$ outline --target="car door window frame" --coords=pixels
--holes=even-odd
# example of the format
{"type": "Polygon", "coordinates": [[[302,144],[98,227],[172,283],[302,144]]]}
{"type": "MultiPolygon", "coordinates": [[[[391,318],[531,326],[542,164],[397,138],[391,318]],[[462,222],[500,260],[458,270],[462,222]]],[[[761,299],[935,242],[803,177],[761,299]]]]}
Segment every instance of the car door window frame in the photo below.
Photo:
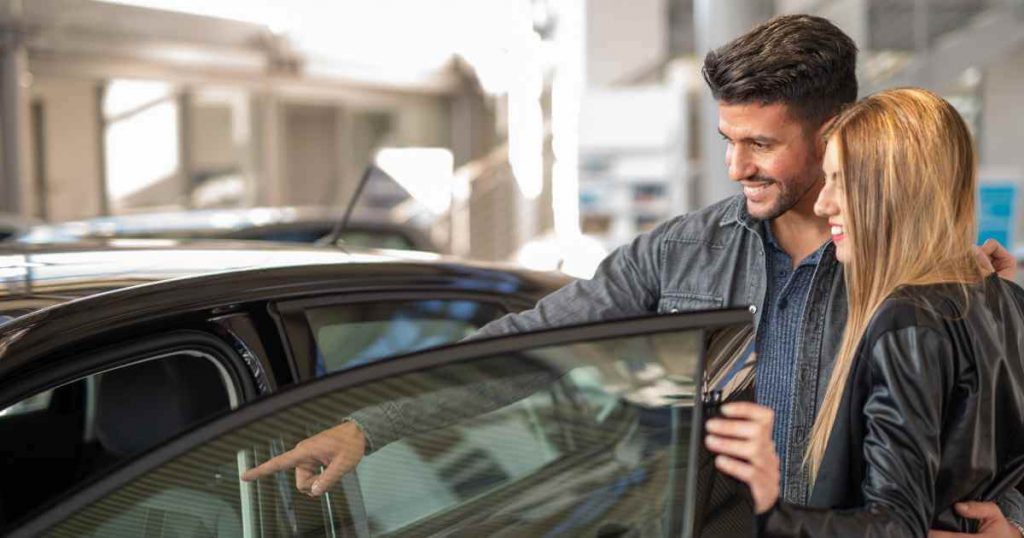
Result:
{"type": "Polygon", "coordinates": [[[371,292],[361,292],[288,300],[271,303],[268,307],[281,336],[288,364],[294,379],[299,383],[317,378],[308,358],[313,357],[317,346],[305,313],[312,308],[382,302],[410,302],[435,300],[444,301],[472,301],[483,304],[495,306],[507,313],[531,307],[531,302],[519,298],[479,292],[461,292],[449,290],[436,291],[426,290],[409,290],[405,291],[371,292]]]}
{"type": "MultiPolygon", "coordinates": [[[[6,379],[0,387],[0,410],[32,395],[46,391],[94,374],[155,359],[170,354],[186,352],[199,352],[214,360],[222,374],[226,373],[242,402],[255,398],[258,394],[257,386],[248,367],[240,356],[224,341],[206,332],[188,329],[184,329],[146,337],[133,338],[124,343],[112,344],[85,352],[85,356],[65,357],[49,360],[44,358],[33,362],[46,363],[44,367],[35,368],[23,374],[15,373],[6,379]]],[[[72,350],[66,348],[54,354],[61,355],[73,354],[72,350]]]]}
{"type": "MultiPolygon", "coordinates": [[[[659,333],[699,330],[751,322],[751,315],[745,310],[721,310],[694,313],[633,318],[611,322],[601,322],[477,340],[408,354],[397,360],[383,361],[330,375],[312,382],[287,388],[269,397],[256,401],[212,422],[185,433],[131,461],[74,495],[17,528],[11,529],[13,537],[38,535],[158,467],[224,435],[296,405],[363,384],[391,377],[521,350],[659,333]]],[[[669,534],[680,537],[693,510],[684,500],[693,498],[695,458],[689,458],[687,473],[672,478],[673,502],[668,505],[681,508],[670,511],[669,534]]],[[[674,449],[688,452],[699,444],[700,428],[692,428],[688,446],[674,449]]],[[[702,398],[696,397],[693,403],[693,420],[700,420],[703,412],[702,398]]],[[[701,355],[694,373],[695,379],[703,379],[704,359],[701,355]]]]}

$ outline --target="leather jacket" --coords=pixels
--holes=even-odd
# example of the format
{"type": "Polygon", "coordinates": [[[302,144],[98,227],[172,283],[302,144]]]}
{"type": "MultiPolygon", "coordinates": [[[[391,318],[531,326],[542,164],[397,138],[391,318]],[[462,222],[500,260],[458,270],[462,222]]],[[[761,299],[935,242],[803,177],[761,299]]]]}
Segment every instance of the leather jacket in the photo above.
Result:
{"type": "Polygon", "coordinates": [[[763,536],[844,536],[925,537],[929,528],[970,532],[974,523],[955,515],[953,503],[968,500],[992,500],[1020,484],[1024,474],[1024,289],[993,275],[979,284],[963,287],[950,284],[908,287],[886,300],[873,317],[857,349],[844,395],[808,506],[780,502],[762,520],[763,536]]]}

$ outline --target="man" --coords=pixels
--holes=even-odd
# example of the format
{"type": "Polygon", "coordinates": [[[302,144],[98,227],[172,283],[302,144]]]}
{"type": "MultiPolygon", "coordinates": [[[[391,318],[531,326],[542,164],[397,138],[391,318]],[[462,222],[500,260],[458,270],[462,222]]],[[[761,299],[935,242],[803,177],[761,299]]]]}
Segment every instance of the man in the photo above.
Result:
{"type": "MultiPolygon", "coordinates": [[[[847,304],[841,267],[836,261],[827,222],[814,214],[813,205],[822,186],[823,133],[829,120],[857,97],[856,46],[842,31],[823,18],[797,15],[774,18],[705,57],[704,76],[719,105],[719,131],[728,144],[726,161],[731,179],[741,184],[744,192],[699,211],[674,218],[613,252],[601,265],[593,280],[576,282],[541,300],[533,310],[496,320],[474,336],[488,336],[659,312],[666,313],[722,307],[746,307],[756,316],[758,401],[772,412],[751,405],[730,435],[741,442],[750,428],[770,428],[781,466],[781,498],[805,504],[810,492],[802,459],[817,407],[793,404],[797,397],[820,403],[845,322],[847,304]]],[[[416,409],[382,409],[354,414],[353,419],[299,443],[295,449],[245,474],[249,480],[278,470],[296,468],[297,487],[317,496],[357,464],[366,451],[378,449],[403,434],[408,424],[416,424],[416,409]]],[[[996,507],[982,504],[986,527],[997,532],[1017,532],[996,507]]],[[[724,472],[742,473],[744,466],[773,466],[775,461],[756,461],[735,453],[724,472]]],[[[1018,496],[1003,501],[1013,521],[1024,521],[1024,504],[1018,496]]],[[[1006,252],[990,244],[985,247],[1000,268],[1013,261],[1006,252]]],[[[981,512],[969,511],[963,515],[976,518],[981,512]]]]}

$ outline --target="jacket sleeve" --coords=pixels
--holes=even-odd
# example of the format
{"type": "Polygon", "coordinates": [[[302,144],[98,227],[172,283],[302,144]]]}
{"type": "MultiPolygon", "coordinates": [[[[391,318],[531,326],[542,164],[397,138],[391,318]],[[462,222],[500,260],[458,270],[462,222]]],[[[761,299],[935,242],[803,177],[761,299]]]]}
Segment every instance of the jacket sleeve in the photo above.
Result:
{"type": "Polygon", "coordinates": [[[1011,488],[996,500],[1004,517],[1018,525],[1024,525],[1024,496],[1015,488],[1011,488]]]}
{"type": "MultiPolygon", "coordinates": [[[[641,315],[656,309],[659,294],[660,242],[666,224],[617,249],[602,262],[592,279],[573,282],[539,301],[535,308],[518,314],[509,314],[487,325],[466,339],[470,340],[575,324],[641,315]]],[[[367,440],[367,453],[377,450],[395,440],[427,429],[443,427],[512,403],[531,394],[552,380],[543,376],[528,376],[523,378],[498,381],[471,388],[457,388],[416,398],[389,401],[354,412],[348,419],[355,421],[361,428],[367,440]]]]}
{"type": "Polygon", "coordinates": [[[844,510],[814,509],[780,502],[763,520],[764,536],[783,537],[925,537],[932,522],[935,502],[934,489],[940,465],[940,445],[943,407],[952,387],[954,357],[949,339],[933,329],[922,327],[909,327],[883,333],[857,360],[868,360],[870,386],[863,411],[866,421],[866,435],[864,441],[865,476],[862,485],[863,506],[844,510]]]}
{"type": "Polygon", "coordinates": [[[603,260],[592,279],[575,281],[541,299],[534,308],[520,313],[510,314],[488,324],[467,339],[513,334],[548,328],[637,316],[649,313],[656,309],[660,295],[661,251],[661,239],[670,221],[618,248],[603,260]]]}
{"type": "Polygon", "coordinates": [[[353,413],[345,419],[355,422],[363,432],[366,443],[365,454],[370,454],[396,440],[417,434],[451,426],[461,421],[499,409],[549,387],[558,377],[548,371],[479,381],[470,384],[445,386],[442,382],[439,389],[423,395],[391,399],[381,404],[367,407],[353,413]]]}

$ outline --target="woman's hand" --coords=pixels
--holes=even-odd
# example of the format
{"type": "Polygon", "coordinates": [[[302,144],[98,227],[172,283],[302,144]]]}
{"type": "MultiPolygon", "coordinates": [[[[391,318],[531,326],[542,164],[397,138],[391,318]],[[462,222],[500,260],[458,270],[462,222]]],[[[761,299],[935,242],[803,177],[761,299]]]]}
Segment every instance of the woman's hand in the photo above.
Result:
{"type": "Polygon", "coordinates": [[[722,418],[709,419],[706,424],[707,435],[705,441],[707,448],[718,455],[715,460],[716,469],[747,484],[751,490],[757,515],[764,513],[774,506],[779,496],[780,482],[780,462],[772,439],[773,411],[766,407],[747,402],[735,402],[722,405],[722,418]]]}

